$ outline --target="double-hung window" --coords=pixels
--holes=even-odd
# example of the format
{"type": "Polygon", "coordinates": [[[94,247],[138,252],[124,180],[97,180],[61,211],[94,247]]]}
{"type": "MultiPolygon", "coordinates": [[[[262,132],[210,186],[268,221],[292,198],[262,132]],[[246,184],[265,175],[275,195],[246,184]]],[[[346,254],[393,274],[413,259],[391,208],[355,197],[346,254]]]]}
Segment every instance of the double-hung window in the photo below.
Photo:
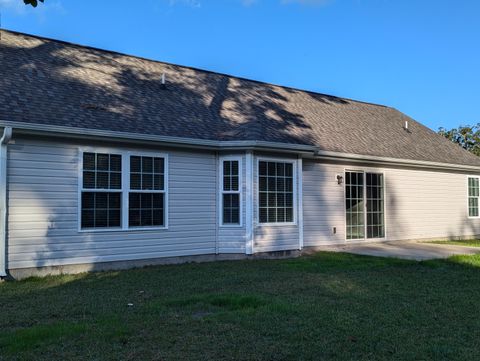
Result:
{"type": "Polygon", "coordinates": [[[166,209],[167,199],[166,193],[167,175],[166,156],[148,155],[140,155],[128,152],[92,152],[84,151],[82,155],[82,163],[80,189],[80,229],[84,230],[99,229],[108,229],[153,228],[161,228],[166,227],[167,221],[166,209]]]}
{"type": "Polygon", "coordinates": [[[97,153],[85,152],[83,158],[81,204],[81,228],[117,228],[122,226],[121,220],[122,206],[122,156],[118,154],[97,153]]]}
{"type": "Polygon", "coordinates": [[[222,225],[240,225],[241,223],[241,180],[241,163],[239,158],[231,159],[223,159],[221,163],[221,191],[222,213],[222,225]]]}
{"type": "Polygon", "coordinates": [[[129,227],[154,227],[165,226],[165,159],[162,157],[140,156],[130,156],[130,181],[129,204],[129,227]]]}
{"type": "Polygon", "coordinates": [[[469,177],[468,180],[468,211],[469,217],[479,217],[479,178],[477,177],[469,177]]]}
{"type": "Polygon", "coordinates": [[[258,161],[258,172],[259,188],[258,192],[259,198],[259,223],[294,223],[294,167],[293,162],[265,161],[258,161]]]}

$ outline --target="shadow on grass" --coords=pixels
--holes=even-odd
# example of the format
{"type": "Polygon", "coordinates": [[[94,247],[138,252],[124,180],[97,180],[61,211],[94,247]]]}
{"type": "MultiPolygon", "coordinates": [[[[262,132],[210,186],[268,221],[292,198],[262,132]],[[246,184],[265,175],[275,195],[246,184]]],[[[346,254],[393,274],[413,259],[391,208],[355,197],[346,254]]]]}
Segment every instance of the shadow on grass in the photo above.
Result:
{"type": "Polygon", "coordinates": [[[265,260],[160,266],[127,271],[38,278],[0,285],[0,302],[3,308],[0,317],[0,354],[13,358],[45,360],[55,358],[82,359],[308,359],[361,359],[365,360],[396,359],[450,359],[475,360],[480,358],[480,350],[474,347],[480,327],[480,271],[480,256],[458,256],[445,260],[419,262],[336,253],[320,253],[295,259],[269,261],[265,260]]]}

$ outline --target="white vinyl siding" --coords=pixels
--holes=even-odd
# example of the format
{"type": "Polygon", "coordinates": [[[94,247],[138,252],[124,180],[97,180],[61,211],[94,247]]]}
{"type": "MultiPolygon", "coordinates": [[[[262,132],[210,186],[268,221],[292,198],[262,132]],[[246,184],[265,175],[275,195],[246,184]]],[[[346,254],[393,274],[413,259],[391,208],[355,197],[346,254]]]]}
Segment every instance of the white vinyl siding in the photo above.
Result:
{"type": "MultiPolygon", "coordinates": [[[[78,217],[79,157],[78,144],[60,143],[56,140],[24,139],[18,137],[8,148],[8,198],[9,204],[8,227],[8,268],[18,268],[142,259],[207,254],[215,254],[216,222],[216,187],[217,169],[215,152],[193,151],[168,150],[168,189],[169,209],[168,229],[138,229],[96,232],[78,232],[78,217]]],[[[143,149],[124,149],[134,154],[142,153],[143,149]]]]}
{"type": "Polygon", "coordinates": [[[344,199],[345,195],[344,184],[338,185],[337,175],[343,176],[345,169],[360,169],[365,172],[384,174],[384,185],[385,241],[459,237],[467,237],[480,235],[480,219],[469,218],[466,197],[468,193],[466,175],[461,173],[404,168],[360,166],[350,164],[342,165],[324,161],[304,160],[303,167],[303,175],[304,243],[306,247],[325,244],[341,244],[346,242],[346,227],[344,199]]]}

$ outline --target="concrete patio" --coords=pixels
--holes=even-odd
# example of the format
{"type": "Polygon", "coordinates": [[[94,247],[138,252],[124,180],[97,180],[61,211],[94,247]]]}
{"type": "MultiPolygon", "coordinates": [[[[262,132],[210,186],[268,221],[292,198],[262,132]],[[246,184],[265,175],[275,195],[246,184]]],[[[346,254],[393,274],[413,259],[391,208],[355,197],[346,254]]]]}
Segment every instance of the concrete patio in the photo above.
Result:
{"type": "Polygon", "coordinates": [[[321,250],[337,252],[343,252],[355,254],[382,257],[390,257],[422,261],[423,260],[447,258],[453,255],[471,255],[480,253],[480,247],[470,247],[453,245],[441,244],[427,243],[423,241],[397,241],[393,242],[372,243],[374,242],[357,243],[338,246],[327,246],[315,248],[321,250]]]}

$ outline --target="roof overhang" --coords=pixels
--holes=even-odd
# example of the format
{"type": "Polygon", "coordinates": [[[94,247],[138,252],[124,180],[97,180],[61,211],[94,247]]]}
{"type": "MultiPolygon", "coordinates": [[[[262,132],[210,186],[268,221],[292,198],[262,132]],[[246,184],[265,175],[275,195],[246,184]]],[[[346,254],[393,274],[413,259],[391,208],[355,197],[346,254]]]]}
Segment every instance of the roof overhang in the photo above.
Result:
{"type": "Polygon", "coordinates": [[[202,139],[166,136],[146,134],[121,132],[106,130],[48,125],[33,123],[16,122],[0,120],[0,127],[12,126],[14,134],[40,135],[65,138],[66,134],[72,139],[101,140],[103,141],[120,142],[124,144],[156,144],[169,147],[182,148],[190,148],[210,150],[259,150],[266,151],[273,150],[277,152],[284,152],[309,155],[313,156],[317,148],[309,145],[280,143],[250,140],[234,141],[222,141],[202,139]]]}
{"type": "Polygon", "coordinates": [[[385,157],[345,153],[322,150],[315,146],[310,145],[294,144],[250,140],[234,141],[222,141],[203,139],[165,136],[146,134],[121,132],[115,131],[39,124],[35,123],[17,122],[0,120],[0,127],[12,127],[14,136],[23,134],[28,135],[39,135],[64,138],[67,134],[70,139],[97,140],[115,142],[125,144],[158,145],[177,148],[189,148],[220,151],[248,150],[269,151],[298,154],[308,158],[347,162],[348,163],[366,163],[384,166],[397,166],[454,171],[480,172],[480,166],[465,165],[426,161],[385,157]]]}

